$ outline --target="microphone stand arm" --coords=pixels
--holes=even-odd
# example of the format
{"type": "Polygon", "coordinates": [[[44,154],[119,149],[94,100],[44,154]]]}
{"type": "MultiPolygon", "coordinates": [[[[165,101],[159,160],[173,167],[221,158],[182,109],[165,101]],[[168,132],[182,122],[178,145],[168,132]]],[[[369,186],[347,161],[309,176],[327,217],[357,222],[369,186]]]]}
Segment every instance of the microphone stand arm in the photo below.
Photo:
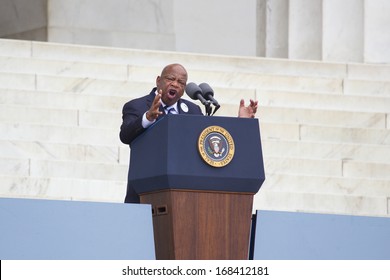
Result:
{"type": "Polygon", "coordinates": [[[208,101],[204,104],[205,106],[205,111],[207,116],[210,116],[212,112],[212,107],[210,105],[212,104],[208,101]]]}
{"type": "Polygon", "coordinates": [[[217,104],[214,108],[214,110],[212,114],[213,116],[220,107],[219,103],[218,106],[217,104]]]}

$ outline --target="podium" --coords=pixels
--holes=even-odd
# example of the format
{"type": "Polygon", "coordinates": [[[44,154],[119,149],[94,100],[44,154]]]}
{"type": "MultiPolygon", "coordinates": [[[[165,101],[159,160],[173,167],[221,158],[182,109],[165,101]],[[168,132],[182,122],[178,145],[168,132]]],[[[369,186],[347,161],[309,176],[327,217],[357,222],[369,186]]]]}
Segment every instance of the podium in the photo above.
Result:
{"type": "Polygon", "coordinates": [[[156,259],[248,259],[253,200],[253,196],[257,193],[265,179],[258,119],[186,115],[167,115],[156,123],[131,143],[129,182],[140,196],[140,202],[152,205],[156,259]]]}

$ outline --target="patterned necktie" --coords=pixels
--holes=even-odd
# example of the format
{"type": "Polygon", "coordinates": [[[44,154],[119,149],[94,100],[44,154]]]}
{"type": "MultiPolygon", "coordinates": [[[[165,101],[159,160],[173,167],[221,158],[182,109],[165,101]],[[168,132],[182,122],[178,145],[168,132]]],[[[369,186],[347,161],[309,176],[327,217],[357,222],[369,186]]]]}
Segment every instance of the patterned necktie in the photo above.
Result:
{"type": "Polygon", "coordinates": [[[169,106],[165,106],[164,108],[166,112],[166,114],[175,114],[175,109],[173,107],[169,108],[167,107],[169,106]]]}

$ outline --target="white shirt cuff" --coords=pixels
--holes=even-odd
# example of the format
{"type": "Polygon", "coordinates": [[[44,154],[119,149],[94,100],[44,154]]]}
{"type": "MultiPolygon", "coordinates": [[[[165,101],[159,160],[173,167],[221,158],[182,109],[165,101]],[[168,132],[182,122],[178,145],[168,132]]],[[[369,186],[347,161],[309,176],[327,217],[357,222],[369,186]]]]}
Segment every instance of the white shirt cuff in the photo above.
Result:
{"type": "Polygon", "coordinates": [[[146,111],[143,115],[142,120],[142,124],[143,128],[146,128],[153,124],[156,120],[150,121],[146,118],[146,111]]]}

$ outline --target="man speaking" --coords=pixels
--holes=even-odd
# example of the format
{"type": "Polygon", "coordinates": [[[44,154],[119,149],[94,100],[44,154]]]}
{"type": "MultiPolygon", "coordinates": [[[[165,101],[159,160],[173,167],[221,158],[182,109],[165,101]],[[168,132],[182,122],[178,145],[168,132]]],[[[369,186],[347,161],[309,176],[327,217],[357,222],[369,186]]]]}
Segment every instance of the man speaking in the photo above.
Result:
{"type": "MultiPolygon", "coordinates": [[[[131,145],[131,142],[157,120],[168,114],[183,114],[202,115],[201,108],[192,102],[181,98],[186,88],[188,77],[186,69],[181,64],[171,64],[164,67],[160,75],[156,79],[156,85],[148,95],[131,100],[124,105],[122,112],[122,124],[120,128],[120,140],[125,144],[131,145]]],[[[238,117],[254,118],[257,110],[258,102],[251,100],[249,105],[245,106],[243,98],[240,100],[238,117]]],[[[139,197],[128,181],[125,203],[139,203],[139,197]]]]}

